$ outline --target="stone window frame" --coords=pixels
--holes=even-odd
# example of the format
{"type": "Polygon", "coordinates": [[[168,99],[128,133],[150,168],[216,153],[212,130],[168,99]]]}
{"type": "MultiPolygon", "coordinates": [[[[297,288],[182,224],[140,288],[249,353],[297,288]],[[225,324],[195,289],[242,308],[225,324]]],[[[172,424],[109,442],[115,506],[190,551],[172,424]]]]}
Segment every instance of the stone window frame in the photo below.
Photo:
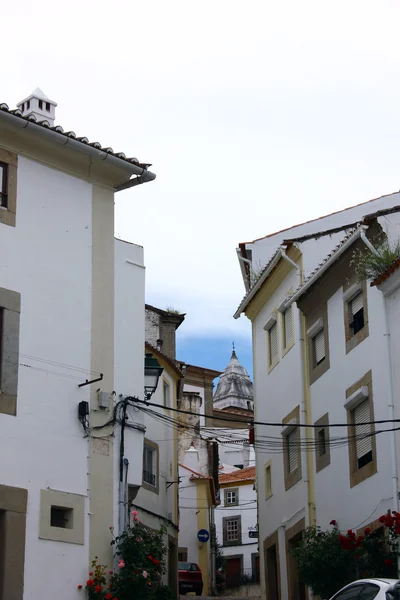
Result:
{"type": "Polygon", "coordinates": [[[331,460],[330,453],[330,443],[329,420],[329,415],[330,414],[326,413],[315,422],[314,432],[315,440],[315,450],[316,472],[319,472],[330,464],[331,460]],[[325,437],[325,447],[326,451],[322,456],[319,452],[319,446],[320,444],[319,435],[321,431],[324,431],[325,437]]]}
{"type": "Polygon", "coordinates": [[[0,207],[0,224],[2,223],[6,225],[15,227],[16,223],[17,193],[17,177],[18,155],[15,153],[0,147],[0,162],[7,166],[7,207],[0,207]]]}
{"type": "Polygon", "coordinates": [[[223,546],[227,547],[228,546],[237,546],[242,545],[242,531],[241,514],[237,515],[232,515],[222,518],[223,540],[223,546]],[[228,521],[232,521],[237,519],[238,523],[238,540],[233,540],[229,541],[227,538],[227,525],[228,521]]]}
{"type": "Polygon", "coordinates": [[[295,306],[291,305],[286,309],[280,307],[279,311],[280,315],[280,333],[282,341],[282,359],[291,349],[295,343],[295,332],[294,327],[295,329],[294,318],[294,307],[295,306]],[[292,336],[289,341],[287,346],[285,346],[285,315],[287,311],[291,311],[292,321],[292,336]]]}
{"type": "Polygon", "coordinates": [[[233,488],[225,488],[224,491],[224,505],[225,507],[230,506],[228,507],[234,506],[238,506],[239,504],[239,489],[240,488],[237,487],[233,488]],[[228,503],[227,501],[227,497],[229,492],[235,492],[236,494],[236,499],[234,503],[228,503]]]}
{"type": "Polygon", "coordinates": [[[45,540],[69,543],[80,545],[84,545],[85,541],[84,537],[85,523],[85,496],[78,494],[50,489],[40,490],[40,510],[39,533],[39,538],[45,540]],[[71,528],[67,528],[55,527],[51,525],[51,511],[52,507],[60,507],[73,511],[73,524],[71,528]]]}
{"type": "Polygon", "coordinates": [[[298,404],[282,421],[283,429],[281,433],[282,438],[284,469],[284,477],[285,491],[287,491],[302,479],[302,463],[301,448],[300,444],[301,440],[299,423],[300,415],[300,408],[298,404]],[[293,430],[294,426],[296,429],[296,435],[298,446],[298,467],[293,472],[289,472],[289,458],[286,438],[293,430]]]}
{"type": "MultiPolygon", "coordinates": [[[[152,441],[147,438],[144,438],[143,453],[145,446],[153,449],[155,452],[155,467],[156,485],[154,486],[142,480],[142,487],[146,490],[154,493],[159,495],[159,445],[155,442],[152,441]]],[[[144,464],[143,467],[144,470],[144,464]]]]}
{"type": "Polygon", "coordinates": [[[365,281],[361,282],[346,284],[343,288],[344,318],[345,339],[346,355],[350,352],[369,336],[368,304],[367,291],[367,286],[365,281]],[[363,299],[364,327],[355,334],[353,334],[350,325],[350,303],[361,291],[363,299]]]}
{"type": "Polygon", "coordinates": [[[0,391],[0,413],[12,416],[17,416],[17,410],[18,374],[19,368],[19,344],[20,328],[21,296],[18,292],[12,291],[4,288],[0,288],[0,391]]]}
{"type": "Polygon", "coordinates": [[[269,460],[265,463],[264,467],[265,485],[265,500],[268,500],[273,495],[272,488],[272,464],[271,460],[269,460]],[[269,469],[270,477],[270,484],[268,487],[268,481],[267,472],[269,469]]]}
{"type": "Polygon", "coordinates": [[[2,575],[0,579],[0,597],[16,600],[23,600],[24,592],[24,571],[25,557],[26,523],[28,492],[26,489],[0,485],[0,535],[3,540],[2,567],[2,575]]]}
{"type": "Polygon", "coordinates": [[[310,385],[311,385],[321,377],[330,367],[329,334],[328,317],[327,304],[325,303],[316,309],[311,315],[307,317],[307,340],[308,362],[309,375],[310,385]],[[314,356],[313,341],[315,337],[322,329],[324,331],[325,353],[325,358],[318,366],[314,361],[314,356]]]}
{"type": "MultiPolygon", "coordinates": [[[[377,462],[376,439],[375,435],[371,435],[372,455],[372,461],[359,469],[357,465],[356,442],[354,438],[355,433],[354,416],[354,409],[367,398],[363,396],[356,400],[352,401],[352,397],[362,388],[367,388],[368,398],[370,410],[370,420],[374,422],[374,409],[372,379],[372,371],[370,370],[361,378],[346,390],[346,402],[345,407],[347,414],[348,431],[349,441],[349,465],[350,487],[352,488],[377,473],[377,462]]],[[[375,430],[374,423],[371,426],[371,433],[374,434],[375,430]]]]}
{"type": "MultiPolygon", "coordinates": [[[[296,523],[290,527],[285,530],[285,556],[288,574],[288,596],[289,600],[294,600],[299,595],[293,593],[293,587],[294,583],[293,579],[293,573],[291,568],[291,561],[295,560],[290,551],[291,541],[300,534],[304,534],[306,527],[305,518],[303,517],[296,523]]],[[[309,597],[308,589],[306,587],[306,599],[310,598],[309,597]]]]}
{"type": "Polygon", "coordinates": [[[267,360],[268,374],[276,367],[280,360],[279,349],[279,331],[278,316],[278,312],[276,309],[270,316],[264,328],[266,332],[267,350],[267,360]],[[276,328],[277,336],[277,352],[275,360],[271,360],[270,349],[270,331],[273,326],[277,327],[276,328]]]}

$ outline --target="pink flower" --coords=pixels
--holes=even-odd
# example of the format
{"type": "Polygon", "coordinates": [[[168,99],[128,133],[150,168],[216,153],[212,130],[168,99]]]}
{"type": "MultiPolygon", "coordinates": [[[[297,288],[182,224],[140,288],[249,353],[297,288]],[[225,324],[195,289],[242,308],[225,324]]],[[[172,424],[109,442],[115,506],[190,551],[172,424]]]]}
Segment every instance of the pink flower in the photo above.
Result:
{"type": "Polygon", "coordinates": [[[118,568],[120,569],[124,567],[125,567],[125,562],[121,559],[118,564],[118,568]]]}
{"type": "Polygon", "coordinates": [[[147,578],[148,574],[147,571],[143,571],[142,575],[143,575],[144,578],[147,578]]]}
{"type": "Polygon", "coordinates": [[[142,542],[143,541],[142,538],[138,537],[136,538],[136,542],[142,542]]]}
{"type": "Polygon", "coordinates": [[[135,517],[139,514],[138,513],[136,510],[132,510],[134,511],[131,511],[132,516],[135,517]]]}

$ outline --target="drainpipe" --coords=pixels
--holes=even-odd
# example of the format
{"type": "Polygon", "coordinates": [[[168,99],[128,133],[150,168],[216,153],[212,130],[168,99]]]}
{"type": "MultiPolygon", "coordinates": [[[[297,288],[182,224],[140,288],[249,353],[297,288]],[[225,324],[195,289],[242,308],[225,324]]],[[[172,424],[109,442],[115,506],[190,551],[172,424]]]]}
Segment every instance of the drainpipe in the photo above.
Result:
{"type": "Polygon", "coordinates": [[[248,264],[249,265],[249,269],[248,284],[250,288],[252,284],[252,261],[242,256],[238,253],[238,259],[244,263],[248,264]]]}
{"type": "MultiPolygon", "coordinates": [[[[303,445],[301,452],[302,458],[302,464],[306,470],[304,479],[306,494],[306,527],[315,525],[315,509],[313,479],[313,465],[311,452],[307,449],[312,447],[311,430],[305,427],[305,438],[309,443],[303,445]]],[[[308,383],[306,374],[307,364],[307,348],[305,342],[305,321],[300,309],[297,308],[298,316],[299,338],[301,361],[301,387],[302,391],[301,398],[301,415],[300,422],[305,425],[309,423],[310,407],[308,389],[308,383]]],[[[296,269],[298,277],[298,285],[300,286],[302,282],[302,272],[300,266],[287,256],[285,246],[281,246],[280,250],[282,258],[290,264],[296,269]]]]}
{"type": "MultiPolygon", "coordinates": [[[[388,303],[387,298],[383,293],[384,313],[384,334],[387,355],[389,396],[388,405],[388,419],[393,422],[395,417],[394,408],[393,377],[392,354],[391,349],[390,332],[388,314],[388,303]]],[[[393,510],[399,512],[398,481],[398,472],[396,446],[396,438],[395,429],[392,429],[390,433],[391,456],[392,462],[392,476],[393,510]]],[[[362,240],[371,252],[379,257],[379,253],[376,249],[366,237],[366,232],[367,226],[363,226],[360,236],[362,240]]]]}

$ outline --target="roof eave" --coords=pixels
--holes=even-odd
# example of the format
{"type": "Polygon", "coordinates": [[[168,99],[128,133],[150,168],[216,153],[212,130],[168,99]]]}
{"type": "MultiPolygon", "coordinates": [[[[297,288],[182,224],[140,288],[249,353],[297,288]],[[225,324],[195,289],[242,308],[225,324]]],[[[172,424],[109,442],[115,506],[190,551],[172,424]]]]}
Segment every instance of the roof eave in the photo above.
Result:
{"type": "Polygon", "coordinates": [[[239,306],[237,310],[233,315],[234,319],[238,319],[248,306],[259,290],[260,290],[272,271],[277,265],[282,257],[282,253],[281,248],[279,248],[272,259],[268,267],[260,277],[259,279],[255,284],[250,290],[239,306]]]}

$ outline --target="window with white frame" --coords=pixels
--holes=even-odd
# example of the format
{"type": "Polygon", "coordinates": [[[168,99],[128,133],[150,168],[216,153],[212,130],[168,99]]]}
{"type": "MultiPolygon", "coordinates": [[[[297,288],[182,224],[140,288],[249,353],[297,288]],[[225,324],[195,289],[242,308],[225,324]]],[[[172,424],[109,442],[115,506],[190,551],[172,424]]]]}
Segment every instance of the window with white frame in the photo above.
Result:
{"type": "Polygon", "coordinates": [[[284,348],[287,349],[293,342],[293,317],[292,308],[291,306],[285,310],[282,315],[283,325],[283,336],[284,348]]]}
{"type": "Polygon", "coordinates": [[[288,471],[289,474],[293,473],[299,466],[299,455],[298,432],[297,427],[290,431],[286,436],[287,457],[288,471]]]}
{"type": "Polygon", "coordinates": [[[361,290],[354,298],[350,300],[349,305],[349,313],[350,325],[349,323],[350,331],[352,336],[356,335],[364,326],[364,302],[363,293],[361,290]]]}
{"type": "Polygon", "coordinates": [[[356,450],[357,468],[359,469],[373,461],[372,438],[372,432],[371,425],[367,423],[371,422],[370,409],[370,404],[369,397],[353,409],[352,414],[352,419],[355,426],[355,432],[356,440],[355,442],[356,450]]]}
{"type": "Polygon", "coordinates": [[[326,355],[325,344],[325,336],[324,329],[322,329],[312,338],[313,360],[314,366],[321,364],[325,359],[326,355]]]}
{"type": "Polygon", "coordinates": [[[268,328],[268,359],[270,367],[274,365],[278,360],[278,330],[276,321],[268,328]]]}
{"type": "Polygon", "coordinates": [[[223,517],[223,543],[225,546],[234,545],[241,545],[241,516],[239,515],[230,517],[223,517]]]}
{"type": "Polygon", "coordinates": [[[143,481],[149,485],[155,487],[157,482],[156,471],[156,455],[157,449],[145,443],[144,447],[143,464],[143,481]]]}

